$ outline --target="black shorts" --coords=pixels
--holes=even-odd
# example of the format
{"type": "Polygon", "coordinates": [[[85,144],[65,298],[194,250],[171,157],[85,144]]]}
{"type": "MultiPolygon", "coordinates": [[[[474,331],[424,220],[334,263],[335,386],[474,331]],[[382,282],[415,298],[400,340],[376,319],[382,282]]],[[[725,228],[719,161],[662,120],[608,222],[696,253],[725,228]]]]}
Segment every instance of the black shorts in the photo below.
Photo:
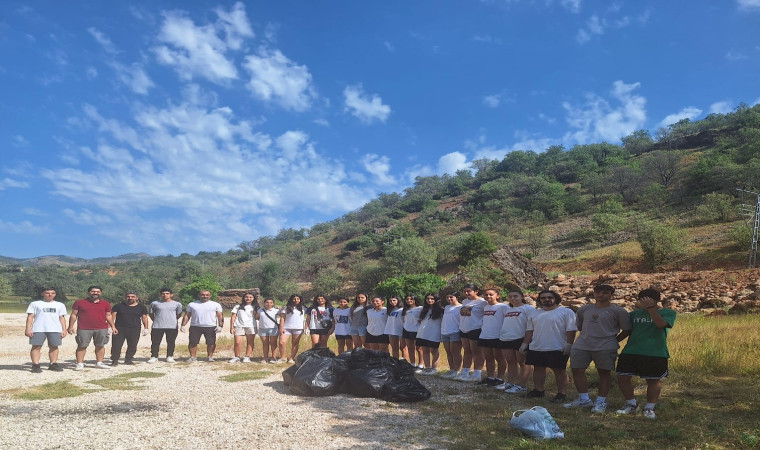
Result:
{"type": "Polygon", "coordinates": [[[476,329],[466,332],[461,331],[459,332],[460,338],[462,338],[472,340],[478,340],[481,333],[481,329],[476,329]]]}
{"type": "Polygon", "coordinates": [[[350,340],[351,338],[351,336],[349,335],[341,335],[335,334],[335,338],[340,341],[343,340],[350,340]]]}
{"type": "Polygon", "coordinates": [[[436,342],[424,339],[418,338],[416,338],[415,343],[416,346],[419,347],[438,348],[440,344],[440,342],[436,342]]]}
{"type": "Polygon", "coordinates": [[[500,341],[500,348],[504,349],[508,349],[519,350],[524,340],[525,339],[522,338],[513,340],[505,341],[500,341]]]}
{"type": "Polygon", "coordinates": [[[203,336],[205,341],[206,345],[215,345],[216,341],[216,327],[204,327],[190,326],[189,331],[189,341],[188,345],[191,347],[194,347],[198,345],[200,341],[200,337],[203,336]]]}
{"type": "Polygon", "coordinates": [[[413,332],[405,330],[403,330],[402,333],[402,337],[405,339],[409,339],[413,340],[417,338],[416,337],[417,331],[413,332]]]}
{"type": "Polygon", "coordinates": [[[322,336],[323,335],[327,335],[329,330],[327,329],[310,329],[310,334],[314,335],[318,335],[322,336]]]}
{"type": "Polygon", "coordinates": [[[644,379],[660,379],[668,376],[668,358],[664,357],[658,357],[634,354],[619,354],[616,371],[617,375],[638,376],[644,379]]]}
{"type": "Polygon", "coordinates": [[[498,339],[478,339],[478,346],[480,347],[491,348],[501,348],[500,346],[500,342],[502,342],[498,339]]]}
{"type": "Polygon", "coordinates": [[[554,369],[566,369],[569,356],[565,356],[562,351],[539,351],[529,350],[526,357],[526,364],[541,367],[546,367],[554,369]]]}
{"type": "Polygon", "coordinates": [[[373,335],[370,333],[368,331],[365,337],[365,344],[389,344],[389,342],[388,335],[384,334],[378,335],[373,335]]]}

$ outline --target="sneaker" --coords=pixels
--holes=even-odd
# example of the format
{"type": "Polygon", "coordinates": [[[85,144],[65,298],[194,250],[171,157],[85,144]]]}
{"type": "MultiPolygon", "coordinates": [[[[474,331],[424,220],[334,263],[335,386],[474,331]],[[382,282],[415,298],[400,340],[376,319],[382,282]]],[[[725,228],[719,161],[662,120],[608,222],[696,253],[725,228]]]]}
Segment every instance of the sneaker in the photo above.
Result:
{"type": "Polygon", "coordinates": [[[499,378],[492,378],[488,379],[487,377],[486,381],[486,385],[489,387],[493,387],[504,384],[503,380],[499,378]]]}
{"type": "Polygon", "coordinates": [[[534,389],[533,390],[527,393],[525,397],[528,398],[541,398],[545,397],[545,392],[534,389]]]}
{"type": "Polygon", "coordinates": [[[276,364],[282,364],[286,363],[286,360],[280,358],[273,362],[276,364]]]}
{"type": "Polygon", "coordinates": [[[188,361],[186,362],[193,363],[197,362],[197,358],[195,357],[190,357],[186,360],[188,361]]]}
{"type": "Polygon", "coordinates": [[[84,369],[84,363],[76,363],[76,364],[74,368],[75,371],[80,371],[84,369]]]}
{"type": "Polygon", "coordinates": [[[288,358],[290,359],[287,359],[286,363],[290,364],[294,364],[295,362],[292,358],[288,358]]]}
{"type": "Polygon", "coordinates": [[[437,370],[434,368],[427,368],[420,371],[420,373],[418,374],[428,376],[435,375],[437,374],[437,370]]]}
{"type": "Polygon", "coordinates": [[[413,372],[418,373],[422,372],[423,370],[424,369],[417,366],[413,366],[413,372]]]}
{"type": "Polygon", "coordinates": [[[245,357],[242,359],[242,363],[249,363],[251,362],[250,357],[245,357]]]}
{"type": "Polygon", "coordinates": [[[583,400],[577,398],[571,402],[563,404],[564,409],[565,408],[580,408],[591,407],[595,404],[589,399],[583,400]]]}
{"type": "Polygon", "coordinates": [[[656,417],[655,411],[653,409],[645,408],[644,410],[643,408],[642,414],[645,418],[650,419],[655,419],[656,417]]]}
{"type": "Polygon", "coordinates": [[[32,373],[42,373],[42,370],[40,364],[33,364],[31,370],[32,373]]]}
{"type": "Polygon", "coordinates": [[[526,388],[522,386],[514,384],[512,387],[505,389],[504,393],[509,394],[521,394],[527,392],[526,388]]]}
{"type": "Polygon", "coordinates": [[[158,358],[156,357],[152,357],[146,361],[148,362],[146,363],[152,363],[150,364],[158,362],[158,358]]]}
{"type": "Polygon", "coordinates": [[[508,382],[505,382],[492,387],[494,387],[494,389],[503,391],[513,386],[514,385],[508,382]]]}
{"type": "Polygon", "coordinates": [[[628,403],[625,403],[620,409],[616,410],[616,414],[625,415],[632,414],[638,411],[639,406],[636,404],[632,405],[628,403]]]}
{"type": "Polygon", "coordinates": [[[166,363],[174,363],[176,362],[174,358],[170,356],[169,356],[167,357],[166,358],[166,363]]]}
{"type": "Polygon", "coordinates": [[[455,378],[458,374],[458,372],[453,370],[450,370],[445,373],[441,375],[441,378],[447,379],[451,379],[455,378]]]}
{"type": "Polygon", "coordinates": [[[208,358],[207,356],[207,362],[215,362],[215,358],[213,356],[209,356],[208,358]]]}
{"type": "Polygon", "coordinates": [[[96,362],[95,366],[100,369],[108,369],[112,368],[101,361],[97,361],[99,362],[96,362]]]}
{"type": "Polygon", "coordinates": [[[463,373],[461,372],[451,378],[457,381],[465,382],[470,380],[470,374],[468,373],[463,373]]]}
{"type": "Polygon", "coordinates": [[[118,366],[119,364],[118,360],[115,360],[111,361],[111,366],[118,366]]]}
{"type": "Polygon", "coordinates": [[[606,401],[597,401],[598,402],[595,402],[593,408],[592,406],[591,412],[595,414],[601,414],[606,412],[607,406],[607,405],[606,401]]]}
{"type": "Polygon", "coordinates": [[[49,370],[58,372],[62,372],[63,370],[63,368],[57,363],[51,363],[49,367],[49,370]]]}
{"type": "Polygon", "coordinates": [[[567,398],[565,394],[559,393],[555,395],[556,396],[549,401],[552,403],[561,403],[565,401],[566,401],[567,398]]]}
{"type": "Polygon", "coordinates": [[[124,363],[126,365],[135,365],[135,362],[133,360],[129,359],[127,360],[125,360],[124,363]]]}
{"type": "Polygon", "coordinates": [[[469,381],[472,382],[481,382],[481,376],[473,373],[469,377],[469,381]]]}
{"type": "Polygon", "coordinates": [[[230,363],[237,363],[241,361],[239,357],[233,357],[227,362],[230,363]]]}

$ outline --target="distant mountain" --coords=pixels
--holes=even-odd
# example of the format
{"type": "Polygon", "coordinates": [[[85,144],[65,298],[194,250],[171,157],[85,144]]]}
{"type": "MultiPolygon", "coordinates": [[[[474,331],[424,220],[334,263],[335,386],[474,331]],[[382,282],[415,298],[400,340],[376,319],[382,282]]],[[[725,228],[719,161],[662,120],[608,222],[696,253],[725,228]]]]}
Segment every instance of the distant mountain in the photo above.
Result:
{"type": "Polygon", "coordinates": [[[49,255],[23,259],[0,256],[0,265],[19,265],[29,267],[43,266],[48,265],[71,266],[102,265],[108,265],[152,258],[153,257],[145,253],[130,253],[112,257],[101,257],[89,259],[80,258],[61,255],[49,255]]]}

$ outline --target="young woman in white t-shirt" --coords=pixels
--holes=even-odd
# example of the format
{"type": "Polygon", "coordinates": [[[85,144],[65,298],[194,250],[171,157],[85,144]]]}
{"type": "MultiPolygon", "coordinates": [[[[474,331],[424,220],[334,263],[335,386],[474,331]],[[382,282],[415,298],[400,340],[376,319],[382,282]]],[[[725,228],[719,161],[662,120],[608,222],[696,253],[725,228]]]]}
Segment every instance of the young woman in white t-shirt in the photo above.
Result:
{"type": "Polygon", "coordinates": [[[274,301],[271,297],[264,300],[264,307],[258,309],[255,316],[258,321],[258,332],[262,342],[264,361],[272,364],[276,363],[275,354],[277,347],[277,338],[279,330],[278,323],[276,317],[280,310],[274,307],[274,301]]]}
{"type": "Polygon", "coordinates": [[[300,296],[293,294],[289,298],[285,307],[280,311],[279,324],[279,343],[281,359],[287,355],[286,346],[289,336],[291,336],[291,348],[290,355],[287,360],[287,363],[293,363],[299,349],[300,340],[305,328],[304,322],[305,310],[300,296]]]}
{"type": "Polygon", "coordinates": [[[387,302],[386,311],[388,316],[385,329],[385,334],[388,336],[391,349],[391,354],[394,358],[398,359],[400,355],[400,345],[402,341],[403,323],[401,319],[402,306],[400,300],[396,297],[389,297],[387,302]]]}
{"type": "Polygon", "coordinates": [[[460,334],[463,350],[463,364],[460,372],[455,379],[459,381],[472,382],[477,382],[481,381],[482,371],[484,360],[483,355],[478,345],[478,339],[481,331],[483,312],[486,303],[484,299],[479,296],[479,288],[473,284],[466,284],[462,290],[463,296],[462,307],[460,310],[460,334]],[[469,372],[471,365],[473,370],[471,375],[469,372]]]}
{"type": "Polygon", "coordinates": [[[415,345],[416,337],[419,326],[419,318],[422,308],[417,297],[413,295],[409,295],[405,297],[404,304],[401,315],[403,323],[403,328],[402,335],[405,346],[403,350],[403,355],[416,369],[421,370],[424,368],[422,361],[422,349],[415,345]]]}
{"type": "Polygon", "coordinates": [[[338,301],[338,306],[333,310],[333,315],[335,322],[335,331],[334,331],[339,354],[353,349],[353,342],[351,338],[350,331],[349,315],[350,313],[349,302],[347,298],[341,297],[338,301]]]}
{"type": "Polygon", "coordinates": [[[441,332],[441,324],[444,311],[440,304],[439,297],[435,294],[429,293],[425,295],[424,303],[421,310],[419,322],[420,324],[415,341],[415,345],[422,349],[422,360],[424,363],[424,369],[419,373],[423,375],[435,375],[437,372],[437,365],[439,357],[439,351],[441,332]]]}
{"type": "Polygon", "coordinates": [[[536,308],[526,303],[524,295],[520,290],[513,290],[508,293],[507,300],[511,307],[508,311],[503,323],[500,335],[501,347],[507,363],[507,373],[505,393],[516,394],[527,393],[526,384],[532,373],[532,366],[525,365],[525,356],[518,351],[524,340],[528,320],[537,313],[536,308]]]}
{"type": "Polygon", "coordinates": [[[449,369],[446,373],[442,375],[442,378],[451,378],[456,377],[462,365],[462,345],[459,330],[459,326],[461,317],[459,312],[462,306],[454,292],[446,296],[446,300],[447,304],[444,308],[444,312],[441,325],[441,338],[447,358],[449,369]]]}
{"type": "Polygon", "coordinates": [[[368,349],[380,351],[388,354],[388,345],[389,343],[388,336],[384,333],[386,324],[388,318],[386,309],[383,305],[383,299],[379,297],[373,297],[371,304],[372,308],[366,311],[368,322],[365,343],[368,349]]]}
{"type": "Polygon", "coordinates": [[[487,376],[482,382],[482,384],[503,389],[507,387],[504,382],[504,375],[506,371],[506,361],[501,350],[501,342],[499,339],[504,319],[510,306],[501,302],[499,289],[493,288],[485,289],[484,296],[487,303],[484,308],[481,333],[478,342],[485,361],[487,376]]]}
{"type": "Polygon", "coordinates": [[[329,337],[333,332],[335,327],[335,323],[333,315],[334,308],[328,304],[326,296],[319,294],[314,297],[311,307],[307,309],[307,319],[311,337],[312,348],[322,347],[327,348],[327,344],[329,337]]]}
{"type": "Polygon", "coordinates": [[[228,362],[236,363],[241,361],[241,353],[243,342],[245,339],[246,343],[245,355],[242,359],[244,363],[250,362],[250,358],[254,348],[256,331],[255,314],[259,306],[252,293],[245,293],[240,305],[235,305],[231,311],[230,332],[234,337],[234,357],[228,362]]]}

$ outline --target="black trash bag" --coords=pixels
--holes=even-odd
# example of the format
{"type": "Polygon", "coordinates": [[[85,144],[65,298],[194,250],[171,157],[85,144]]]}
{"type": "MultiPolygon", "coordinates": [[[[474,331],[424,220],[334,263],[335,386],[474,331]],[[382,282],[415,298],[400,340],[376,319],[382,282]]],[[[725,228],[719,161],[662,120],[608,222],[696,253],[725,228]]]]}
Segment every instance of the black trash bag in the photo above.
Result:
{"type": "Polygon", "coordinates": [[[297,355],[295,362],[296,367],[300,367],[306,360],[314,356],[324,357],[328,357],[332,358],[336,356],[332,351],[325,347],[319,347],[307,350],[297,355]]]}
{"type": "Polygon", "coordinates": [[[289,387],[293,378],[298,368],[297,366],[293,365],[292,366],[282,372],[283,381],[286,387],[289,387]]]}
{"type": "Polygon", "coordinates": [[[291,393],[302,396],[326,396],[333,395],[339,392],[346,372],[346,368],[344,364],[337,362],[331,357],[312,356],[304,361],[297,369],[291,380],[289,388],[291,393]]]}
{"type": "Polygon", "coordinates": [[[431,392],[423,385],[418,381],[414,375],[408,375],[401,377],[395,378],[384,385],[381,396],[382,399],[391,402],[414,402],[428,400],[431,396],[431,392]]]}
{"type": "Polygon", "coordinates": [[[369,369],[387,366],[386,361],[393,358],[382,352],[374,350],[370,350],[365,348],[355,348],[350,352],[349,367],[351,370],[360,369],[369,369]]]}
{"type": "Polygon", "coordinates": [[[382,366],[365,369],[354,369],[350,370],[346,373],[343,387],[343,392],[360,397],[368,397],[379,398],[382,394],[385,385],[394,379],[392,367],[382,366]]]}
{"type": "Polygon", "coordinates": [[[389,360],[386,364],[393,368],[394,376],[398,378],[399,377],[414,376],[414,372],[415,368],[408,361],[404,360],[398,360],[393,358],[389,358],[389,360]]]}

